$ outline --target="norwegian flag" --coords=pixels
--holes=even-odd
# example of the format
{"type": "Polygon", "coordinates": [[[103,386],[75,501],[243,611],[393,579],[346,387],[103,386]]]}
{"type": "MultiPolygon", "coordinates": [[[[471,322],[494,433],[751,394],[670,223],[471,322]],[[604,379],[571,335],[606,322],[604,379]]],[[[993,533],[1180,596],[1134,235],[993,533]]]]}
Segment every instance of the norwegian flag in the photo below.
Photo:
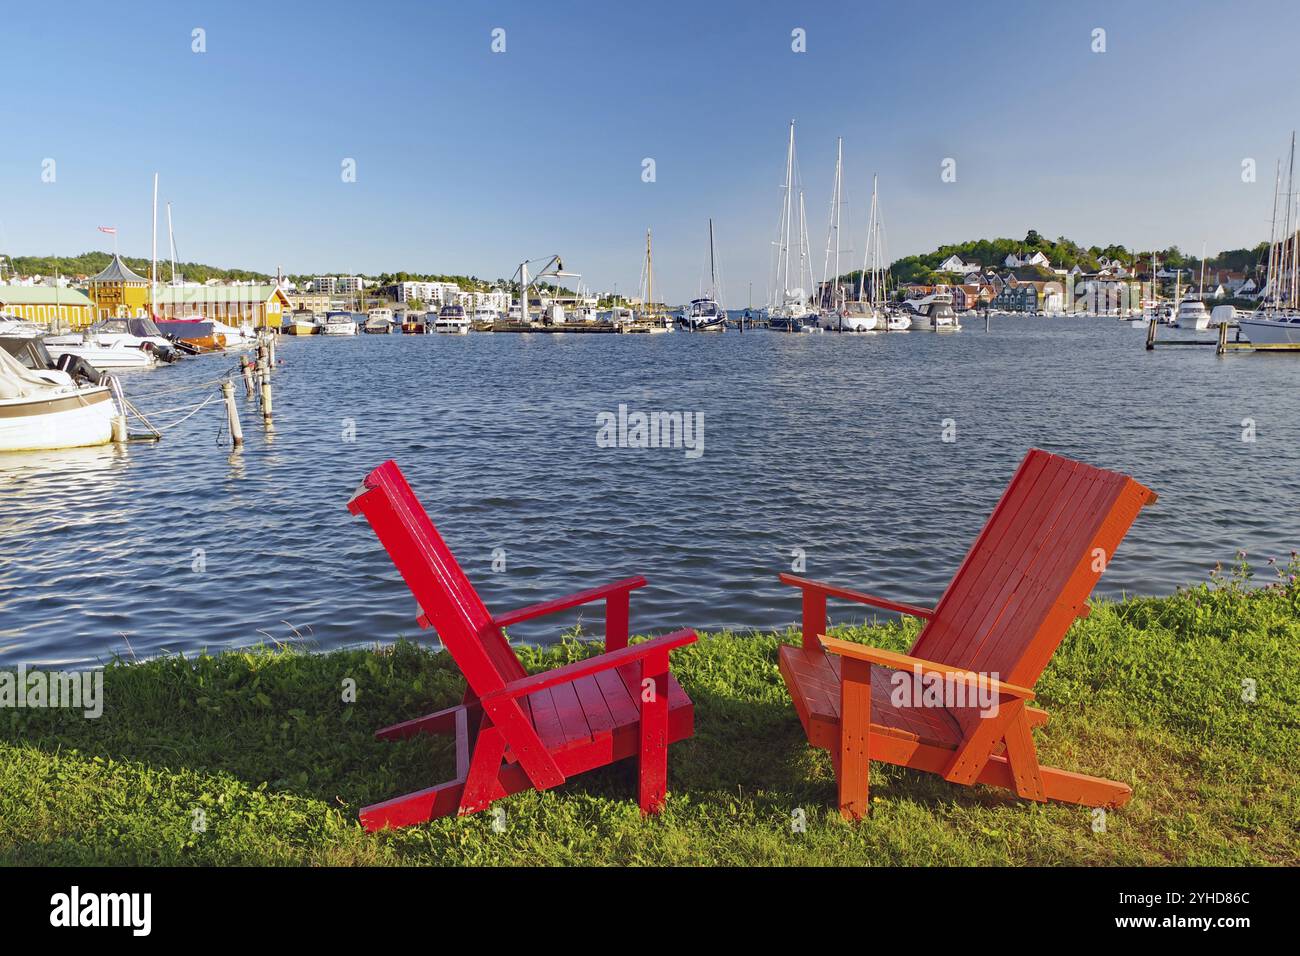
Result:
{"type": "Polygon", "coordinates": [[[99,231],[107,234],[116,235],[117,233],[117,228],[108,226],[97,226],[99,231]]]}

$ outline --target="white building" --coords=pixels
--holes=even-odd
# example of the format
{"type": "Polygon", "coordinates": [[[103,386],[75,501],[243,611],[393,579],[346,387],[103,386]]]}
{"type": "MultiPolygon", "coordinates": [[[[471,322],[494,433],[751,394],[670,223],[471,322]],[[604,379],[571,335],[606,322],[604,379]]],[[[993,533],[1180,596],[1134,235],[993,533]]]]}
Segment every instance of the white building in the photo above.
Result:
{"type": "Polygon", "coordinates": [[[334,293],[336,288],[337,278],[332,276],[315,276],[311,283],[311,291],[328,295],[334,293]]]}
{"type": "Polygon", "coordinates": [[[967,275],[980,271],[981,267],[979,263],[969,263],[965,262],[957,255],[953,254],[940,263],[937,271],[957,273],[963,275],[967,275]]]}
{"type": "Polygon", "coordinates": [[[1035,250],[1031,255],[1025,256],[1015,253],[1008,254],[1004,261],[1004,266],[1008,268],[1016,268],[1024,266],[1040,266],[1044,268],[1050,268],[1050,260],[1040,251],[1035,250]]]}
{"type": "Polygon", "coordinates": [[[418,301],[428,306],[440,307],[444,305],[456,303],[460,290],[456,283],[433,281],[408,281],[395,284],[397,302],[403,303],[418,301]]]}

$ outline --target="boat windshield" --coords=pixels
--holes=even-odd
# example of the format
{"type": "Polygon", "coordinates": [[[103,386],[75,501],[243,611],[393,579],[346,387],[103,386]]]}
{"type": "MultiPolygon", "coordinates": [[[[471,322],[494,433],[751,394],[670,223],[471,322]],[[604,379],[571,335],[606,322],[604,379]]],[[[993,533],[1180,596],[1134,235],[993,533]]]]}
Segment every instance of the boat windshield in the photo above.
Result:
{"type": "Polygon", "coordinates": [[[31,370],[44,370],[56,366],[53,358],[39,339],[19,336],[0,336],[0,347],[16,359],[25,367],[31,370]]]}

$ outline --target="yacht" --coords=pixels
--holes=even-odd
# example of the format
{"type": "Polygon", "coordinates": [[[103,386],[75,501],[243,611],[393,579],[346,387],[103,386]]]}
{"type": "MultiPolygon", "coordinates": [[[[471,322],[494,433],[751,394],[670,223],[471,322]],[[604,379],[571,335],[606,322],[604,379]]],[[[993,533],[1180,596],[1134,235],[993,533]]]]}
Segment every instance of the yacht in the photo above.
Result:
{"type": "Polygon", "coordinates": [[[1187,297],[1180,303],[1173,324],[1177,328],[1199,330],[1197,331],[1209,329],[1211,316],[1204,303],[1198,299],[1187,297]]]}
{"type": "Polygon", "coordinates": [[[952,294],[943,292],[937,292],[923,298],[908,300],[906,304],[912,311],[911,328],[926,331],[960,331],[961,327],[952,308],[952,294]]]}
{"type": "Polygon", "coordinates": [[[682,326],[690,331],[707,332],[720,332],[725,330],[726,313],[716,301],[710,297],[703,297],[692,300],[682,314],[682,326]]]}
{"type": "Polygon", "coordinates": [[[321,335],[355,335],[357,331],[357,325],[351,312],[335,311],[327,313],[320,330],[321,335]]]}
{"type": "Polygon", "coordinates": [[[466,334],[470,331],[470,321],[466,316],[464,307],[460,305],[449,304],[442,307],[434,324],[435,333],[466,334]]]}
{"type": "Polygon", "coordinates": [[[472,318],[472,322],[477,323],[485,323],[490,325],[494,324],[500,319],[500,315],[496,310],[486,306],[480,306],[475,309],[472,318]]]}
{"type": "Polygon", "coordinates": [[[385,308],[376,308],[369,310],[363,328],[364,332],[371,334],[390,334],[393,324],[393,313],[391,309],[385,308]]]}

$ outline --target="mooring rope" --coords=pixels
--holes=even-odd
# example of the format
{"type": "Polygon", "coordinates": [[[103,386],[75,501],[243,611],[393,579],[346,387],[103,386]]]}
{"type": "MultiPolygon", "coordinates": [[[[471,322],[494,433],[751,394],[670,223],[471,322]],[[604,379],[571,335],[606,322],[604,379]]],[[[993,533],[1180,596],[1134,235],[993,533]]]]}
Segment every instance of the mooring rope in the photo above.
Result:
{"type": "MultiPolygon", "coordinates": [[[[159,432],[166,429],[174,427],[183,423],[220,396],[212,395],[194,408],[186,415],[174,422],[152,426],[159,432]]],[[[151,414],[161,414],[167,412],[155,412],[151,414]]],[[[175,411],[180,409],[173,409],[167,411],[175,411]]]]}

